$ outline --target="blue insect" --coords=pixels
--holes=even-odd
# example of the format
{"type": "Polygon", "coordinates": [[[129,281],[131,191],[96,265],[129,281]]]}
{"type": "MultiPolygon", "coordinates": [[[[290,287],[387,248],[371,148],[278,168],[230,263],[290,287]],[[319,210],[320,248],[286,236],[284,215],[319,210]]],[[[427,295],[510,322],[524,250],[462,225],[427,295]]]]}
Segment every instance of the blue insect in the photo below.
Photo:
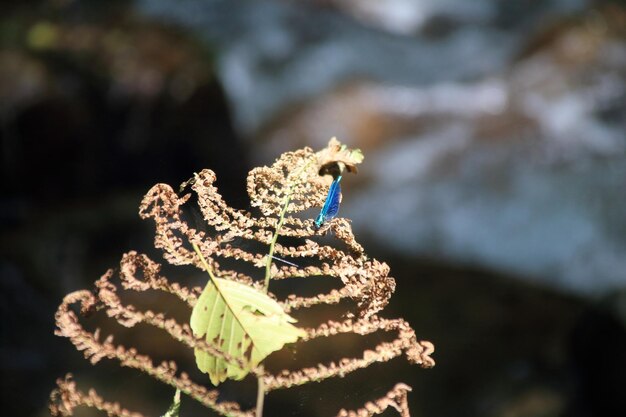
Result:
{"type": "Polygon", "coordinates": [[[340,182],[342,177],[340,174],[332,183],[325,201],[324,205],[321,210],[315,221],[315,228],[317,229],[321,228],[324,223],[333,218],[338,214],[341,195],[341,191],[340,182]]]}

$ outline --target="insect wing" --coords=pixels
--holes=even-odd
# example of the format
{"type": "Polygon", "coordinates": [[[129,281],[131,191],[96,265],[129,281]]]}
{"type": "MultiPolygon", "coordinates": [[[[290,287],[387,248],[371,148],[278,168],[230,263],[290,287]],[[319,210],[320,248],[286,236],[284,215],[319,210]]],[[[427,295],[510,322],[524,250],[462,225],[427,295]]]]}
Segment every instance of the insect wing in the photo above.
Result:
{"type": "Polygon", "coordinates": [[[339,183],[341,179],[341,176],[338,176],[332,183],[330,187],[324,204],[318,216],[315,221],[315,227],[318,229],[328,220],[336,216],[337,212],[338,214],[341,192],[341,188],[339,183]]]}
{"type": "Polygon", "coordinates": [[[341,188],[340,183],[341,177],[338,177],[332,184],[324,207],[326,210],[325,214],[326,220],[333,218],[338,214],[340,204],[341,194],[341,188]]]}

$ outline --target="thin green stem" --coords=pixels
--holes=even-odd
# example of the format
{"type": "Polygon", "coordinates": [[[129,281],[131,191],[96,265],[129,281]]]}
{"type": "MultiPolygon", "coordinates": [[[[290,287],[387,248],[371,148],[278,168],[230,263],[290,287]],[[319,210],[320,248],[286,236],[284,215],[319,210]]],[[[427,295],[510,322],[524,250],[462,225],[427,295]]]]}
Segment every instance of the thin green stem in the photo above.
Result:
{"type": "Polygon", "coordinates": [[[212,281],[215,283],[215,277],[212,272],[212,270],[208,264],[206,260],[202,254],[197,244],[192,242],[192,246],[195,252],[198,256],[202,264],[209,275],[212,281]]]}
{"type": "Polygon", "coordinates": [[[315,159],[313,156],[295,175],[295,180],[289,184],[283,206],[279,215],[279,219],[273,236],[270,245],[269,252],[267,256],[264,283],[264,290],[267,294],[269,288],[269,284],[271,276],[271,266],[276,244],[279,234],[281,228],[284,223],[285,217],[291,198],[293,190],[303,171],[304,172],[315,159]]]}
{"type": "Polygon", "coordinates": [[[279,231],[284,223],[284,219],[289,203],[291,199],[291,191],[293,187],[289,187],[289,192],[284,205],[281,211],[278,223],[270,245],[269,252],[267,256],[264,286],[264,290],[267,294],[269,287],[269,283],[271,275],[271,266],[277,240],[279,235],[279,231]]]}
{"type": "Polygon", "coordinates": [[[257,402],[256,400],[256,417],[262,417],[263,413],[264,402],[265,392],[265,388],[263,378],[262,376],[259,376],[258,379],[257,402]]]}

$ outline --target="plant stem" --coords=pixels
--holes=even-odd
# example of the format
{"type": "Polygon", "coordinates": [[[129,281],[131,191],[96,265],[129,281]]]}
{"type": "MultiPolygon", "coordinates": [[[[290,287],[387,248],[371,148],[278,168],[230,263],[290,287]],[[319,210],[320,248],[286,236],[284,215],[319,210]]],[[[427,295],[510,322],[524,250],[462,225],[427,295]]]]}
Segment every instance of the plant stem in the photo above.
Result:
{"type": "Polygon", "coordinates": [[[265,390],[263,379],[263,377],[259,375],[258,380],[257,400],[256,405],[256,417],[262,417],[264,404],[265,390]]]}
{"type": "Polygon", "coordinates": [[[300,176],[309,166],[312,162],[316,160],[314,156],[299,170],[295,176],[295,180],[289,184],[283,206],[280,213],[278,222],[270,245],[269,252],[267,256],[264,283],[264,290],[267,294],[269,287],[269,283],[271,276],[271,269],[272,261],[275,249],[275,245],[279,236],[279,232],[284,222],[288,206],[291,200],[291,196],[294,188],[300,176]]]}
{"type": "MultiPolygon", "coordinates": [[[[298,172],[295,176],[296,180],[289,185],[284,203],[280,213],[278,222],[270,244],[269,252],[267,256],[264,283],[264,290],[266,294],[268,292],[271,275],[271,267],[275,249],[275,245],[279,236],[279,232],[284,222],[286,213],[290,202],[292,193],[297,181],[301,175],[316,158],[311,158],[298,172]]],[[[256,417],[262,417],[264,404],[265,389],[262,375],[258,379],[257,397],[256,408],[256,417]]]]}
{"type": "Polygon", "coordinates": [[[216,281],[211,269],[206,260],[202,254],[197,244],[192,242],[192,246],[195,252],[198,256],[206,271],[209,275],[211,279],[217,287],[217,283],[214,281],[216,281]]]}
{"type": "Polygon", "coordinates": [[[277,240],[279,235],[279,231],[283,224],[288,205],[291,199],[291,190],[293,189],[293,185],[289,189],[287,198],[283,207],[281,211],[278,223],[270,245],[269,252],[267,256],[265,276],[264,286],[264,290],[267,294],[269,288],[269,284],[271,273],[271,266],[277,240]]]}

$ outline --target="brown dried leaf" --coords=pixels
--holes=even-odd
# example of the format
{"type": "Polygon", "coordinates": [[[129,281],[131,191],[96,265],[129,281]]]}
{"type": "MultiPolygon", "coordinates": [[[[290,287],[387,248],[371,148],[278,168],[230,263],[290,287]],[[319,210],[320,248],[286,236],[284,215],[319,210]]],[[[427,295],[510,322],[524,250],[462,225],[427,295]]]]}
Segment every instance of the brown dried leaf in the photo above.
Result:
{"type": "Polygon", "coordinates": [[[321,175],[332,172],[336,168],[332,166],[338,166],[339,172],[340,174],[345,169],[352,173],[357,173],[357,165],[363,162],[364,156],[360,149],[349,149],[346,145],[342,145],[335,137],[333,137],[326,148],[316,153],[319,169],[321,175]]]}

